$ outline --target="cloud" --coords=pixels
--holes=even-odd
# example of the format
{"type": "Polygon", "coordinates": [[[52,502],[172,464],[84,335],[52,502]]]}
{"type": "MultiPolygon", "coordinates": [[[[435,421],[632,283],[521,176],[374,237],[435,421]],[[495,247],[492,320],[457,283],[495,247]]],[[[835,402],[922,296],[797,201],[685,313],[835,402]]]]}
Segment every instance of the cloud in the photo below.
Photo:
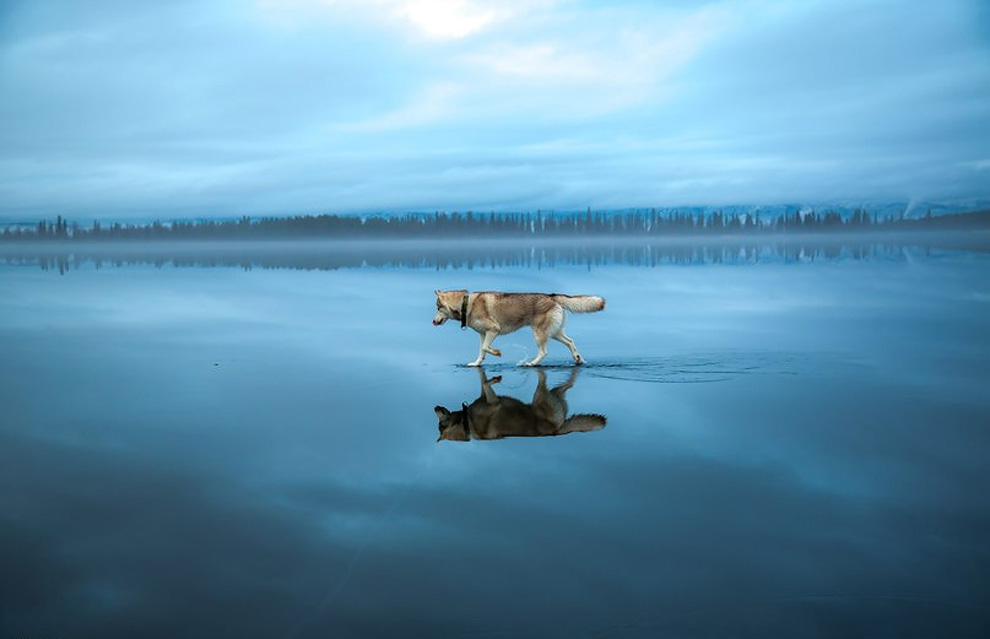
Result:
{"type": "Polygon", "coordinates": [[[379,23],[428,40],[441,41],[457,40],[478,34],[500,23],[522,16],[546,6],[552,6],[555,2],[525,2],[518,0],[507,0],[500,2],[488,0],[261,0],[260,5],[269,18],[281,23],[298,26],[313,18],[331,22],[341,17],[379,23]]]}
{"type": "Polygon", "coordinates": [[[446,84],[437,84],[425,88],[409,102],[393,110],[366,119],[353,122],[333,123],[328,126],[330,130],[353,132],[388,131],[401,130],[438,122],[454,114],[454,104],[459,97],[459,89],[456,85],[446,84]]]}
{"type": "Polygon", "coordinates": [[[43,11],[34,3],[14,3],[5,15],[0,54],[0,216],[182,216],[421,208],[548,208],[824,199],[929,199],[988,196],[980,167],[990,140],[990,54],[970,2],[924,4],[882,0],[863,3],[683,2],[668,4],[553,2],[290,0],[238,3],[93,3],[84,11],[72,2],[55,3],[43,11]]]}
{"type": "Polygon", "coordinates": [[[414,0],[409,2],[399,3],[397,9],[400,14],[422,30],[427,36],[435,38],[461,38],[481,30],[495,19],[495,10],[464,0],[414,0]]]}

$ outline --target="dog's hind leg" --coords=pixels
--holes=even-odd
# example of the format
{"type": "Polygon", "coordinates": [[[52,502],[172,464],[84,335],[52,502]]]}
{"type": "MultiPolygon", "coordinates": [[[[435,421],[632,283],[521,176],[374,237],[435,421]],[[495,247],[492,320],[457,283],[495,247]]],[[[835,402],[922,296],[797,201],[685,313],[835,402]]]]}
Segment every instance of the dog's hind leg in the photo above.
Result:
{"type": "Polygon", "coordinates": [[[537,356],[532,360],[523,364],[523,365],[528,367],[537,366],[545,357],[547,353],[546,342],[545,340],[542,342],[538,342],[538,346],[539,350],[537,356]]]}
{"type": "Polygon", "coordinates": [[[557,333],[552,336],[552,338],[564,344],[569,350],[576,364],[580,365],[584,363],[584,361],[577,349],[574,341],[564,333],[563,328],[561,328],[557,333]]]}
{"type": "Polygon", "coordinates": [[[543,360],[547,353],[547,342],[550,337],[554,336],[560,332],[564,323],[564,310],[560,305],[556,305],[541,318],[532,325],[535,340],[538,347],[538,353],[536,357],[529,362],[525,363],[526,366],[534,366],[539,364],[543,360]]]}
{"type": "Polygon", "coordinates": [[[547,343],[548,337],[544,331],[535,326],[533,327],[534,338],[538,347],[538,353],[534,359],[528,362],[524,363],[524,366],[536,366],[544,359],[547,353],[547,343]]]}
{"type": "Polygon", "coordinates": [[[566,317],[561,308],[559,315],[555,314],[551,317],[551,322],[548,332],[549,336],[565,345],[569,350],[576,364],[579,365],[585,362],[579,353],[573,340],[565,333],[564,328],[566,321],[566,317]]]}
{"type": "Polygon", "coordinates": [[[553,395],[558,396],[563,399],[567,391],[573,387],[577,379],[579,368],[571,368],[568,379],[564,382],[553,388],[550,392],[553,395]]]}

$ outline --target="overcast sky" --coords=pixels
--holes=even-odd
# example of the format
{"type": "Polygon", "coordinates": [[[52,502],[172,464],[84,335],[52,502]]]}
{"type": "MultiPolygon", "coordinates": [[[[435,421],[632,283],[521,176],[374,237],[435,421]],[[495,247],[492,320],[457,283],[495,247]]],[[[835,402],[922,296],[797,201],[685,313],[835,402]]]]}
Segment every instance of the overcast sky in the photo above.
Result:
{"type": "Polygon", "coordinates": [[[707,204],[898,200],[935,202],[990,197],[990,3],[973,0],[899,0],[590,2],[543,0],[217,0],[213,1],[5,0],[0,5],[0,218],[17,219],[63,214],[77,219],[410,210],[518,210],[707,204]]]}

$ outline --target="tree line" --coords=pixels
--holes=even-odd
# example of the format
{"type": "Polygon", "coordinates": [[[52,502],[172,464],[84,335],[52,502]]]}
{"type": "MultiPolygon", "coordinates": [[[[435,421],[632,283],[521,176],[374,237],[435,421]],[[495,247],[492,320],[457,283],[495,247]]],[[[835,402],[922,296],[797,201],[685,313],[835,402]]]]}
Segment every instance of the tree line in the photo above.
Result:
{"type": "Polygon", "coordinates": [[[912,219],[892,215],[882,216],[858,208],[847,216],[835,211],[796,211],[764,219],[759,213],[729,214],[718,211],[684,211],[662,212],[655,209],[627,212],[592,212],[589,208],[584,214],[524,213],[452,213],[357,216],[327,214],[256,218],[245,216],[235,220],[157,221],[147,224],[104,223],[97,221],[86,227],[59,216],[53,221],[43,220],[32,226],[7,226],[0,235],[2,241],[172,240],[331,238],[354,239],[415,238],[430,239],[473,236],[483,238],[558,238],[691,235],[735,235],[766,233],[810,233],[844,231],[927,229],[990,229],[990,211],[933,216],[930,211],[924,217],[912,219]]]}

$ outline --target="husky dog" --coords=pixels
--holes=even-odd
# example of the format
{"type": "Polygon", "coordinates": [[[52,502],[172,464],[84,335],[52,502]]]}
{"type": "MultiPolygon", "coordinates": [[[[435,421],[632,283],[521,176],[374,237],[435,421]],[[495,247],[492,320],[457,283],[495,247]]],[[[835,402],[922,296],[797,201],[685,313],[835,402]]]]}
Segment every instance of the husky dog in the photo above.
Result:
{"type": "Polygon", "coordinates": [[[480,366],[487,353],[501,357],[501,351],[492,347],[492,342],[497,335],[508,334],[528,325],[532,327],[539,351],[535,358],[523,365],[536,366],[546,357],[548,339],[552,338],[567,346],[576,364],[580,365],[584,362],[573,340],[564,333],[565,316],[564,310],[579,313],[597,312],[605,308],[605,299],[596,296],[530,293],[477,292],[471,294],[466,290],[455,290],[445,291],[435,290],[437,313],[432,321],[435,326],[443,325],[449,318],[459,320],[462,328],[470,327],[481,335],[481,347],[478,357],[467,366],[480,366]]]}
{"type": "Polygon", "coordinates": [[[513,397],[495,394],[490,386],[501,381],[501,377],[487,378],[483,368],[478,368],[481,384],[481,396],[469,405],[462,404],[462,410],[453,412],[442,406],[435,406],[440,432],[438,440],[469,441],[476,438],[485,440],[524,436],[553,436],[598,430],[606,425],[606,418],[598,414],[580,414],[567,417],[568,409],[564,394],[575,384],[578,369],[574,368],[566,382],[548,391],[545,372],[538,369],[539,381],[531,403],[527,404],[513,397]]]}

